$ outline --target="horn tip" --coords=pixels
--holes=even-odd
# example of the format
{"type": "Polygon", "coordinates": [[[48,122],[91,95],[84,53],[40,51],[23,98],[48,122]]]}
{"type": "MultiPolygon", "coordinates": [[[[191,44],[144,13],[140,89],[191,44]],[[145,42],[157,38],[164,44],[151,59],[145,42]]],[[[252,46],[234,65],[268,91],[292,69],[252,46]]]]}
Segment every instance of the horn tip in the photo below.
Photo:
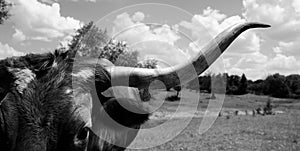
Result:
{"type": "Polygon", "coordinates": [[[253,28],[267,28],[271,27],[271,25],[263,23],[255,22],[250,22],[248,23],[247,24],[247,25],[253,28]]]}

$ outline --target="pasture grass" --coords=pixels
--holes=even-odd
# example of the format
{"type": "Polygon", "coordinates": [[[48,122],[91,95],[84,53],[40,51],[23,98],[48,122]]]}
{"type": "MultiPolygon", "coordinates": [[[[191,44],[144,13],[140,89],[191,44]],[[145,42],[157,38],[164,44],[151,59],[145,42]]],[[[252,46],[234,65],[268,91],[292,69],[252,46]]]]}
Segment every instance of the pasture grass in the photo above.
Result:
{"type": "MultiPolygon", "coordinates": [[[[231,115],[218,117],[211,127],[203,134],[198,133],[200,124],[203,119],[201,116],[193,119],[183,131],[173,139],[164,144],[143,150],[160,151],[158,150],[180,151],[190,150],[195,151],[217,150],[250,151],[255,150],[268,151],[272,150],[277,151],[296,151],[300,150],[300,100],[292,99],[284,99],[270,98],[266,96],[260,96],[249,94],[245,95],[233,96],[226,95],[223,105],[222,111],[231,110],[252,110],[259,107],[263,107],[266,103],[268,99],[271,99],[275,110],[285,111],[283,114],[269,115],[262,116],[262,115],[253,116],[249,115],[231,115]]],[[[183,110],[187,112],[197,104],[197,111],[205,111],[208,105],[209,101],[219,101],[220,95],[216,94],[217,100],[209,100],[210,94],[200,94],[194,91],[183,89],[184,95],[180,95],[181,99],[180,101],[169,102],[165,101],[161,107],[156,112],[166,113],[170,114],[174,113],[179,105],[182,104],[183,110]],[[200,96],[199,105],[194,99],[200,96]]],[[[169,121],[176,123],[178,119],[152,119],[142,126],[142,128],[148,128],[155,127],[169,121]]],[[[175,94],[176,92],[155,91],[151,93],[154,98],[153,103],[155,106],[155,100],[159,100],[164,98],[169,95],[175,94]]],[[[151,135],[153,136],[141,136],[135,141],[139,143],[146,143],[150,140],[155,142],[156,134],[151,135]]],[[[166,132],[163,128],[157,132],[158,135],[166,133],[166,132]]],[[[127,149],[131,151],[135,149],[127,149]]]]}

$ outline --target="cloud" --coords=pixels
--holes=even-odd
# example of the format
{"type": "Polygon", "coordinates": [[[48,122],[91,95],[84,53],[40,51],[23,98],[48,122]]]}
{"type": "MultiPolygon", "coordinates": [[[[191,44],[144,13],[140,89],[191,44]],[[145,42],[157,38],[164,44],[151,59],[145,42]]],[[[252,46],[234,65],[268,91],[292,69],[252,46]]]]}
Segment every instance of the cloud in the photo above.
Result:
{"type": "MultiPolygon", "coordinates": [[[[300,62],[293,56],[288,56],[284,55],[279,52],[277,52],[277,54],[273,57],[268,57],[264,55],[259,53],[250,55],[242,56],[240,60],[235,64],[230,66],[227,71],[231,74],[235,74],[240,75],[244,73],[245,73],[247,77],[254,80],[262,78],[265,78],[267,75],[272,74],[279,73],[284,75],[288,75],[292,73],[300,73],[300,62]]],[[[275,51],[279,51],[277,50],[275,49],[275,51]]]]}
{"type": "Polygon", "coordinates": [[[163,67],[175,65],[183,62],[187,60],[190,56],[178,47],[177,43],[181,38],[177,32],[178,30],[178,25],[173,26],[165,24],[148,24],[144,23],[146,18],[144,12],[136,12],[132,15],[127,14],[129,13],[124,13],[117,15],[114,21],[114,25],[112,31],[113,35],[116,35],[116,39],[123,40],[127,41],[129,45],[133,50],[137,50],[139,53],[139,60],[145,60],[149,58],[156,58],[159,62],[159,66],[163,67]],[[169,55],[172,54],[172,57],[169,55]]]}
{"type": "Polygon", "coordinates": [[[175,46],[165,42],[155,41],[144,41],[146,42],[139,43],[132,48],[134,48],[139,52],[139,56],[140,54],[139,60],[145,60],[149,58],[154,58],[159,61],[159,66],[162,67],[168,67],[173,66],[179,63],[181,63],[185,61],[188,61],[189,56],[180,49],[175,46]]]}
{"type": "Polygon", "coordinates": [[[56,48],[60,48],[63,47],[68,49],[69,47],[69,45],[76,33],[72,33],[68,35],[67,35],[61,40],[59,42],[59,46],[56,48]]]}
{"type": "Polygon", "coordinates": [[[297,13],[300,13],[300,1],[298,0],[294,0],[292,3],[292,5],[297,13]]]}
{"type": "Polygon", "coordinates": [[[17,41],[17,42],[22,41],[23,41],[27,38],[26,37],[23,32],[18,29],[15,29],[15,33],[12,35],[13,39],[17,41]]]}
{"type": "Polygon", "coordinates": [[[37,1],[38,0],[12,0],[15,4],[11,11],[12,15],[11,20],[13,21],[15,30],[16,31],[13,36],[14,39],[20,41],[25,40],[33,40],[50,41],[53,39],[63,37],[75,31],[75,29],[80,28],[82,23],[78,20],[77,20],[72,17],[65,17],[60,14],[60,6],[57,2],[50,5],[45,4],[37,1]]]}
{"type": "MultiPolygon", "coordinates": [[[[228,16],[219,12],[209,7],[204,10],[202,14],[195,14],[190,21],[181,21],[180,23],[173,25],[167,25],[153,26],[143,23],[145,19],[145,15],[141,12],[137,12],[131,16],[127,13],[119,14],[114,21],[113,33],[118,35],[119,40],[126,40],[134,49],[139,50],[143,60],[148,57],[155,58],[166,61],[170,65],[174,65],[182,62],[195,55],[211,39],[230,26],[237,23],[245,22],[245,19],[240,16],[228,16]],[[185,47],[178,47],[178,42],[182,37],[179,36],[177,32],[182,28],[189,29],[192,41],[185,47]],[[172,58],[168,57],[172,52],[172,58]]],[[[238,38],[230,47],[230,51],[228,51],[224,57],[225,62],[217,61],[211,69],[210,67],[211,72],[224,71],[224,65],[227,71],[236,72],[248,68],[248,72],[255,78],[260,76],[260,72],[256,75],[255,69],[268,61],[268,57],[260,52],[263,39],[253,31],[244,33],[238,37],[238,38]]]]}
{"type": "Polygon", "coordinates": [[[250,78],[253,79],[264,78],[266,75],[274,73],[288,74],[295,73],[299,73],[300,66],[297,59],[300,59],[300,52],[298,51],[300,46],[300,24],[299,1],[294,0],[292,7],[287,1],[277,0],[272,1],[262,0],[258,1],[254,0],[243,0],[244,12],[241,16],[228,16],[217,10],[208,7],[200,14],[195,14],[190,21],[183,21],[179,23],[180,26],[190,31],[194,40],[189,46],[190,53],[198,53],[199,49],[205,45],[211,37],[213,37],[228,27],[238,22],[251,21],[261,22],[271,24],[272,28],[265,30],[246,32],[239,36],[228,49],[230,49],[223,56],[226,70],[231,74],[236,74],[240,75],[244,73],[250,78]]]}
{"type": "MultiPolygon", "coordinates": [[[[218,65],[223,64],[223,68],[225,67],[225,70],[231,73],[242,74],[242,71],[248,72],[252,77],[250,78],[257,78],[262,74],[258,72],[259,75],[255,75],[255,68],[259,67],[263,63],[267,62],[268,57],[261,52],[261,46],[263,41],[262,37],[253,30],[250,32],[246,32],[241,34],[231,45],[223,56],[223,61],[217,61],[218,65]]],[[[220,33],[227,28],[237,23],[245,22],[247,20],[241,16],[228,16],[224,14],[217,10],[207,7],[201,14],[197,14],[192,17],[191,21],[183,21],[179,23],[180,26],[190,31],[194,41],[189,44],[189,53],[195,55],[203,47],[214,37],[220,33]]],[[[208,72],[215,72],[224,71],[224,69],[219,68],[215,68],[218,70],[210,71],[208,72]]],[[[208,69],[211,70],[212,68],[208,69]]]]}
{"type": "Polygon", "coordinates": [[[253,79],[263,78],[272,73],[290,74],[295,73],[299,73],[300,66],[299,65],[300,53],[299,49],[300,45],[300,24],[299,1],[293,0],[291,5],[290,1],[274,0],[275,1],[261,0],[243,0],[243,12],[241,15],[229,16],[215,9],[208,7],[200,14],[196,14],[189,20],[184,20],[174,25],[151,25],[143,23],[147,19],[142,12],[137,12],[132,15],[125,13],[118,15],[115,20],[113,30],[114,33],[121,33],[118,37],[122,40],[127,40],[133,45],[139,45],[143,50],[152,51],[150,56],[155,54],[157,56],[161,55],[165,56],[171,53],[176,55],[176,59],[181,59],[179,54],[186,57],[193,56],[210,40],[225,29],[234,24],[247,21],[252,21],[266,23],[273,26],[267,29],[257,29],[245,32],[238,37],[231,45],[223,56],[224,60],[223,65],[230,74],[241,74],[245,73],[248,78],[253,79]],[[186,47],[176,47],[182,38],[178,35],[177,31],[188,31],[191,40],[186,47]],[[158,41],[168,43],[169,47],[164,46],[161,44],[154,46],[154,43],[146,45],[138,44],[145,41],[158,41]],[[162,51],[160,55],[159,51],[162,51]]]}
{"type": "Polygon", "coordinates": [[[292,71],[296,71],[300,72],[300,62],[298,62],[294,56],[287,56],[280,54],[276,54],[276,56],[268,61],[265,65],[265,68],[269,70],[267,71],[278,71],[283,72],[292,71]]]}
{"type": "Polygon", "coordinates": [[[160,25],[162,24],[147,24],[143,23],[145,20],[145,14],[141,12],[136,12],[132,15],[127,14],[129,13],[124,13],[117,15],[114,21],[114,25],[112,29],[112,32],[116,39],[121,40],[125,40],[129,45],[132,49],[139,51],[139,60],[143,60],[149,58],[156,58],[160,60],[164,64],[174,65],[179,63],[186,58],[182,51],[175,46],[175,42],[181,38],[172,27],[166,24],[160,25]],[[172,53],[172,58],[170,58],[170,53],[172,53]]]}
{"type": "Polygon", "coordinates": [[[116,38],[120,40],[125,40],[130,44],[134,44],[139,42],[148,41],[156,41],[165,42],[170,44],[174,44],[180,38],[177,34],[170,26],[166,24],[162,25],[156,24],[149,25],[141,22],[144,20],[145,16],[142,12],[136,12],[135,14],[131,16],[127,13],[123,13],[117,16],[114,22],[112,33],[117,36],[116,38]]]}
{"type": "Polygon", "coordinates": [[[245,11],[243,15],[247,20],[251,21],[255,21],[267,23],[273,26],[267,30],[262,31],[262,35],[266,38],[266,42],[263,43],[264,52],[265,51],[269,53],[267,61],[258,68],[264,68],[269,73],[277,73],[285,74],[300,73],[299,58],[300,60],[300,52],[298,51],[300,46],[300,15],[299,11],[300,7],[300,0],[292,0],[292,6],[291,1],[273,0],[274,1],[260,0],[243,0],[243,4],[245,11]],[[274,55],[271,53],[275,53],[274,55]]]}
{"type": "Polygon", "coordinates": [[[25,54],[23,53],[18,51],[13,48],[7,44],[2,44],[0,41],[0,59],[3,59],[7,57],[16,56],[20,56],[25,54]]]}
{"type": "Polygon", "coordinates": [[[180,24],[181,26],[191,30],[192,32],[192,36],[194,36],[196,38],[202,38],[203,33],[207,33],[207,32],[212,35],[214,35],[220,32],[222,29],[220,28],[221,26],[219,22],[223,21],[223,20],[228,17],[224,14],[222,14],[217,10],[213,10],[212,8],[208,7],[205,9],[204,9],[202,14],[197,14],[192,17],[191,22],[186,21],[182,21],[180,24]]]}
{"type": "MultiPolygon", "coordinates": [[[[269,58],[265,55],[260,52],[252,52],[254,53],[249,53],[234,55],[223,55],[223,60],[219,60],[219,64],[224,64],[225,70],[227,73],[231,74],[240,75],[245,74],[247,78],[254,80],[266,77],[266,76],[272,72],[267,71],[266,65],[269,60],[269,58]]],[[[218,69],[214,71],[218,72],[218,69]]]]}
{"type": "Polygon", "coordinates": [[[273,27],[266,31],[265,31],[269,37],[270,39],[283,41],[293,41],[298,38],[300,37],[300,25],[299,0],[294,0],[291,6],[291,1],[275,0],[271,1],[265,0],[243,0],[243,5],[245,9],[245,11],[243,14],[244,17],[251,21],[258,21],[270,24],[273,27]]]}
{"type": "MultiPolygon", "coordinates": [[[[234,24],[242,22],[245,22],[245,19],[244,19],[239,16],[232,16],[228,17],[224,14],[220,13],[218,10],[213,10],[213,9],[209,7],[204,10],[202,14],[197,14],[193,16],[190,22],[186,21],[183,21],[179,24],[183,27],[190,30],[192,33],[193,38],[197,40],[190,44],[191,48],[195,51],[199,51],[199,49],[194,45],[198,45],[200,48],[203,47],[207,43],[214,37],[221,32],[234,24]]],[[[247,32],[240,35],[230,48],[230,52],[226,52],[229,53],[235,53],[237,54],[250,53],[259,51],[260,47],[260,42],[261,40],[259,36],[254,33],[256,32],[250,32],[252,33],[247,32]]]]}
{"type": "Polygon", "coordinates": [[[132,17],[132,19],[134,22],[138,22],[143,21],[145,17],[144,13],[140,12],[136,12],[132,17]]]}

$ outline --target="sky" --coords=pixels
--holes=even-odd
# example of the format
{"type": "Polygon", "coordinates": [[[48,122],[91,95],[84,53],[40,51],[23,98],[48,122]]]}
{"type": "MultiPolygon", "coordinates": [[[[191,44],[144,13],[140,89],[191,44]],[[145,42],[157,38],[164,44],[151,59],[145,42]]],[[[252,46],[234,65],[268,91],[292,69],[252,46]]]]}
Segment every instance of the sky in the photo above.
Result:
{"type": "Polygon", "coordinates": [[[10,11],[12,16],[0,27],[0,58],[23,55],[27,53],[42,53],[52,51],[61,44],[67,44],[76,30],[92,20],[101,29],[106,29],[111,37],[118,40],[127,42],[129,47],[140,52],[139,60],[150,58],[157,58],[162,66],[174,65],[185,61],[199,53],[203,46],[226,28],[240,22],[251,21],[266,23],[273,27],[266,29],[253,29],[241,34],[238,38],[207,72],[225,72],[240,75],[244,73],[248,79],[254,80],[264,78],[270,74],[279,73],[284,75],[295,74],[300,74],[300,0],[196,0],[7,0],[14,4],[10,11]]]}

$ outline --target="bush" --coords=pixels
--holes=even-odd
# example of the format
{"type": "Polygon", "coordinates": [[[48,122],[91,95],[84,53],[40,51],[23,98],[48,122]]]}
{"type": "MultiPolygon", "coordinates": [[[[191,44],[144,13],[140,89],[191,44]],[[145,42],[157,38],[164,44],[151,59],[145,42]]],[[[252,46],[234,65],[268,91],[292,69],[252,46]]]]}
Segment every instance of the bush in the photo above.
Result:
{"type": "Polygon", "coordinates": [[[290,92],[289,88],[285,82],[285,77],[281,75],[277,74],[273,74],[275,75],[271,75],[266,78],[264,88],[264,94],[266,95],[270,95],[274,97],[282,98],[286,98],[290,96],[290,92]]]}

